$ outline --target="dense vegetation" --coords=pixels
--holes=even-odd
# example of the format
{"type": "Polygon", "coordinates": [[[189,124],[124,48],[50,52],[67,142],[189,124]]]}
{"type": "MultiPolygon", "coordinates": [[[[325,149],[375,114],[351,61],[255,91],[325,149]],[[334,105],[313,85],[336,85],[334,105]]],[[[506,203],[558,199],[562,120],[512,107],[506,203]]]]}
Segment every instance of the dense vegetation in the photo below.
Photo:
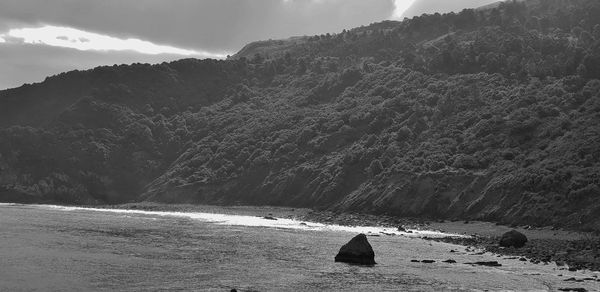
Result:
{"type": "Polygon", "coordinates": [[[0,92],[0,201],[53,202],[79,204],[116,203],[145,200],[166,202],[288,205],[406,216],[495,220],[507,223],[549,224],[600,229],[600,2],[596,0],[531,0],[523,2],[508,2],[492,8],[422,16],[400,22],[387,21],[338,33],[250,44],[235,56],[223,61],[189,59],[155,65],[112,66],[54,76],[41,83],[0,92]]]}

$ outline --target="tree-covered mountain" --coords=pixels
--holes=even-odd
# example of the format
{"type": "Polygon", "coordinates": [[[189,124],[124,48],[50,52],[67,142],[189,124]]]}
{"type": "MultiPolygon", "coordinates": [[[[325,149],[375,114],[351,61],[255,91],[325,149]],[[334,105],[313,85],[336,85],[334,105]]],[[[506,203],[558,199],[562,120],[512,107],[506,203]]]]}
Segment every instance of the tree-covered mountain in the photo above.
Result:
{"type": "Polygon", "coordinates": [[[600,229],[600,3],[596,0],[533,0],[507,3],[485,10],[464,10],[459,13],[424,15],[400,22],[387,21],[333,34],[252,43],[227,60],[203,60],[189,59],[155,65],[139,64],[70,72],[47,78],[44,82],[0,92],[0,201],[94,204],[146,201],[177,203],[260,204],[310,207],[416,217],[479,219],[516,223],[554,225],[600,229]]]}

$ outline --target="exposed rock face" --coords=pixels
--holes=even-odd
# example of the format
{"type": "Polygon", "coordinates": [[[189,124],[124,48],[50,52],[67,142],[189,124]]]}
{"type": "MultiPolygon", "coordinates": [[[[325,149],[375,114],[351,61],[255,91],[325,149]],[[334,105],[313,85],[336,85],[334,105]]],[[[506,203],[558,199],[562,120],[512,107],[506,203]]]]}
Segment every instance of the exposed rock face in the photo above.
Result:
{"type": "Polygon", "coordinates": [[[518,248],[523,247],[528,240],[526,236],[523,234],[515,230],[510,231],[503,234],[500,240],[499,245],[503,247],[514,247],[518,248]]]}
{"type": "Polygon", "coordinates": [[[335,262],[343,262],[355,264],[366,265],[375,265],[376,263],[374,260],[374,252],[371,245],[369,243],[365,234],[359,234],[350,240],[347,244],[343,245],[338,253],[335,258],[335,262]]]}

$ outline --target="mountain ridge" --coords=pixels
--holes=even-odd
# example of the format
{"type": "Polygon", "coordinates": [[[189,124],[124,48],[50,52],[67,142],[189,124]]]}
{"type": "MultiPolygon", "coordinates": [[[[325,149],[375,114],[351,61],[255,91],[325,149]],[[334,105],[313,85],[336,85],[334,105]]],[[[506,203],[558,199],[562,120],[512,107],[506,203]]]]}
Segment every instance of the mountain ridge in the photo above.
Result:
{"type": "Polygon", "coordinates": [[[464,9],[477,9],[493,7],[494,6],[487,6],[501,3],[504,1],[492,0],[474,0],[444,1],[422,0],[417,0],[403,13],[403,17],[407,17],[410,18],[416,16],[420,16],[424,14],[442,13],[459,12],[464,9]]]}

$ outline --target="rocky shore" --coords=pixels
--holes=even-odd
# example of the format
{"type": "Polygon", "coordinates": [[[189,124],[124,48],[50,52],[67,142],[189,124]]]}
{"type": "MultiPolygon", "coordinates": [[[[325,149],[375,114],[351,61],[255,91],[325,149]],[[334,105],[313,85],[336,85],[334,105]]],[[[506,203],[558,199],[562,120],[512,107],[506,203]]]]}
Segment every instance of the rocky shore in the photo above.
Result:
{"type": "Polygon", "coordinates": [[[517,257],[523,261],[529,261],[535,264],[549,264],[554,263],[562,269],[574,271],[575,270],[586,269],[594,271],[600,271],[600,242],[598,238],[580,239],[574,239],[570,240],[549,238],[545,239],[535,239],[529,240],[525,246],[521,248],[505,248],[498,245],[499,236],[485,236],[475,235],[470,238],[426,238],[429,240],[439,241],[467,246],[480,249],[504,256],[517,257]]]}
{"type": "Polygon", "coordinates": [[[444,238],[425,238],[423,239],[457,244],[494,253],[500,256],[517,257],[522,260],[526,260],[538,264],[546,264],[555,263],[561,268],[567,270],[586,269],[594,271],[600,271],[600,238],[597,234],[562,230],[550,227],[538,228],[527,226],[504,226],[488,222],[450,221],[439,221],[435,222],[412,218],[397,218],[389,216],[381,216],[362,214],[354,214],[327,212],[313,212],[306,213],[305,220],[331,224],[350,225],[372,225],[393,227],[398,226],[411,229],[427,229],[469,235],[469,238],[448,237],[444,238]],[[503,233],[512,229],[513,227],[527,236],[529,240],[524,247],[520,248],[511,247],[507,248],[499,246],[499,240],[503,233]]]}
{"type": "MultiPolygon", "coordinates": [[[[594,271],[600,271],[600,238],[597,234],[556,229],[551,227],[538,228],[529,226],[504,226],[496,223],[472,221],[433,221],[416,218],[401,218],[385,215],[380,215],[318,211],[301,208],[271,207],[237,206],[219,206],[220,210],[230,211],[234,214],[287,218],[303,221],[350,226],[376,226],[424,230],[435,230],[450,233],[469,235],[468,238],[447,237],[443,238],[423,238],[425,239],[462,245],[468,247],[472,250],[482,250],[496,254],[500,257],[512,257],[538,264],[556,264],[560,269],[569,270],[587,269],[594,271]],[[513,229],[526,235],[529,240],[524,247],[519,248],[509,247],[500,247],[498,243],[502,234],[513,229]]],[[[175,205],[152,203],[136,203],[104,207],[110,208],[139,209],[157,211],[209,212],[215,207],[200,205],[175,205]]]]}

